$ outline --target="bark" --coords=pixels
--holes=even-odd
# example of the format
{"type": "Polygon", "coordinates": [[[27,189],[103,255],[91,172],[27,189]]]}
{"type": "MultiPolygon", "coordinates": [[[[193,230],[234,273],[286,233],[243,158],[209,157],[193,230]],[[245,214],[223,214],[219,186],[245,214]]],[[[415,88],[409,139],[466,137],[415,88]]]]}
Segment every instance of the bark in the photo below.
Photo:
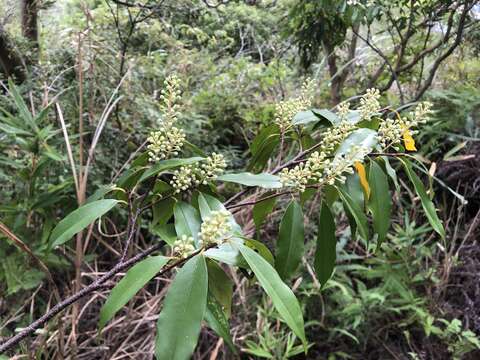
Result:
{"type": "Polygon", "coordinates": [[[4,73],[6,77],[12,77],[21,82],[25,81],[26,76],[25,65],[22,59],[18,54],[12,44],[6,32],[0,27],[0,71],[4,73]]]}
{"type": "Polygon", "coordinates": [[[37,25],[38,11],[37,0],[22,0],[21,4],[22,6],[21,12],[22,20],[22,35],[32,43],[34,47],[38,48],[38,23],[37,25]]]}

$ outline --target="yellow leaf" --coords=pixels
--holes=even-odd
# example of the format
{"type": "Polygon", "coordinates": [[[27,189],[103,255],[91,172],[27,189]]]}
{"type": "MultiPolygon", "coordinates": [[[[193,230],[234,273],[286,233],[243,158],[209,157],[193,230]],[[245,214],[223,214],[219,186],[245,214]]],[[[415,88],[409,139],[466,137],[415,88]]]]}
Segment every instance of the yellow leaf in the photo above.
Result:
{"type": "Polygon", "coordinates": [[[357,171],[360,179],[360,183],[362,187],[367,198],[368,200],[371,192],[370,188],[366,175],[366,171],[364,166],[361,162],[357,161],[354,164],[355,168],[357,171]]]}
{"type": "Polygon", "coordinates": [[[415,141],[412,136],[409,130],[410,129],[405,129],[403,133],[403,139],[406,150],[411,151],[417,151],[416,147],[415,146],[415,141]]]}

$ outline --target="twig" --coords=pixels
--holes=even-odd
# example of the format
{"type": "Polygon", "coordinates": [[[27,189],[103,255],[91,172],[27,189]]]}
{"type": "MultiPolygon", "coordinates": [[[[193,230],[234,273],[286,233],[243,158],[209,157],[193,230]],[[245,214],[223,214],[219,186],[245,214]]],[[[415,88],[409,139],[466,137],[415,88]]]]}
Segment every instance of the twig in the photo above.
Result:
{"type": "MultiPolygon", "coordinates": [[[[14,346],[41,327],[56,315],[80,299],[93,292],[103,287],[106,281],[108,280],[118,273],[121,272],[147,257],[147,256],[163,247],[165,243],[162,242],[147,249],[126,261],[117,263],[113,268],[95,281],[78,292],[67,298],[56,305],[38,319],[30,324],[16,335],[8,339],[0,344],[0,355],[14,346]]],[[[172,267],[168,267],[169,270],[172,267]]]]}

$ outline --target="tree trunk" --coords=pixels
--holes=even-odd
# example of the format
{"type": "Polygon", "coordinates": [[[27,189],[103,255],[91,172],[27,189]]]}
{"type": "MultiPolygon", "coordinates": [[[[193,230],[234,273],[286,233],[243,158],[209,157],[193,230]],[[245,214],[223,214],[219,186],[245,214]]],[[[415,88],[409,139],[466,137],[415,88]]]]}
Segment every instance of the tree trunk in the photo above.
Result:
{"type": "Polygon", "coordinates": [[[25,66],[21,58],[16,52],[10,41],[6,32],[0,27],[0,70],[8,77],[13,77],[20,82],[24,81],[26,77],[25,66]]]}
{"type": "Polygon", "coordinates": [[[37,0],[22,0],[21,4],[22,4],[21,12],[22,20],[22,33],[24,37],[30,41],[35,48],[38,48],[38,30],[37,21],[38,13],[37,0]]]}
{"type": "Polygon", "coordinates": [[[330,90],[331,101],[332,105],[337,105],[341,100],[341,94],[342,80],[340,74],[338,74],[337,58],[334,52],[334,48],[327,43],[323,41],[323,46],[325,53],[327,57],[327,62],[329,74],[331,79],[330,90]]]}

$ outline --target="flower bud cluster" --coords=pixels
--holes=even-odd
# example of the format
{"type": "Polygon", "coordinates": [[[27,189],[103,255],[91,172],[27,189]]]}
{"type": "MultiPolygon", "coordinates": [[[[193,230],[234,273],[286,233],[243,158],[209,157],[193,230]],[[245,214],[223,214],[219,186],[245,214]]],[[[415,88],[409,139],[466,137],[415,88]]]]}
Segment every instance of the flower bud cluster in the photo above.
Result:
{"type": "Polygon", "coordinates": [[[179,153],[185,141],[186,137],[183,129],[180,129],[173,126],[169,128],[162,126],[161,130],[156,131],[152,131],[147,139],[149,143],[147,147],[150,161],[154,162],[166,159],[171,156],[177,156],[179,153]]]}
{"type": "MultiPolygon", "coordinates": [[[[379,142],[383,149],[389,146],[395,146],[401,142],[403,134],[408,131],[413,127],[416,127],[420,124],[426,123],[433,111],[431,109],[433,105],[429,102],[421,102],[416,107],[411,118],[405,116],[403,117],[399,116],[396,118],[388,118],[382,121],[378,130],[379,142]]],[[[411,133],[415,133],[412,130],[411,133]]]]}
{"type": "Polygon", "coordinates": [[[230,220],[231,215],[228,211],[224,210],[218,211],[212,211],[211,216],[206,219],[201,225],[201,229],[199,233],[199,242],[201,246],[207,246],[212,244],[219,245],[223,243],[230,237],[232,230],[232,226],[230,220]]]}
{"type": "Polygon", "coordinates": [[[183,235],[175,241],[173,245],[173,252],[180,257],[185,258],[195,251],[194,242],[194,241],[193,237],[190,237],[186,235],[183,235]]]}
{"type": "Polygon", "coordinates": [[[163,114],[163,124],[168,127],[172,127],[177,120],[179,115],[179,110],[180,106],[179,103],[181,99],[180,81],[178,77],[174,74],[167,76],[164,82],[164,87],[161,92],[160,98],[161,104],[160,108],[163,114]]]}
{"type": "Polygon", "coordinates": [[[280,181],[284,187],[292,187],[300,192],[304,192],[308,183],[313,177],[313,173],[309,166],[308,167],[308,162],[303,162],[290,169],[286,168],[282,169],[280,176],[280,181]]]}
{"type": "Polygon", "coordinates": [[[188,190],[195,185],[199,185],[200,181],[197,178],[195,169],[193,165],[186,165],[188,166],[183,166],[173,172],[172,180],[171,178],[170,185],[174,188],[174,192],[177,193],[188,190]]]}
{"type": "Polygon", "coordinates": [[[147,139],[149,143],[147,147],[150,161],[154,162],[178,155],[185,141],[185,134],[183,130],[176,127],[174,125],[178,118],[179,110],[180,91],[179,86],[179,80],[175,75],[171,75],[164,81],[164,88],[161,92],[160,99],[162,103],[161,108],[163,115],[162,121],[159,130],[152,131],[147,139]]]}
{"type": "Polygon", "coordinates": [[[350,112],[350,103],[348,102],[342,102],[344,103],[340,103],[337,107],[337,114],[341,121],[345,121],[348,119],[348,115],[350,112]]]}
{"type": "Polygon", "coordinates": [[[284,101],[282,101],[276,105],[276,109],[275,122],[280,128],[281,132],[285,131],[292,125],[292,121],[294,117],[298,112],[306,110],[311,106],[313,98],[313,82],[311,79],[307,79],[302,86],[302,88],[300,96],[296,98],[284,101]]]}
{"type": "Polygon", "coordinates": [[[214,180],[223,173],[227,166],[226,160],[222,154],[218,154],[214,152],[205,160],[205,163],[201,165],[200,175],[204,178],[204,181],[209,180],[214,180]]]}
{"type": "Polygon", "coordinates": [[[366,94],[363,95],[360,101],[360,105],[357,110],[360,112],[360,116],[361,120],[371,120],[372,116],[380,111],[381,107],[379,102],[380,96],[380,90],[373,88],[367,90],[366,94]]]}
{"type": "Polygon", "coordinates": [[[306,185],[310,182],[314,182],[318,183],[323,182],[327,170],[331,171],[332,161],[329,159],[332,155],[336,147],[356,128],[355,125],[346,121],[342,121],[336,126],[332,127],[325,131],[319,145],[319,150],[312,153],[308,159],[304,162],[299,164],[292,168],[288,169],[283,169],[280,174],[280,180],[283,186],[291,187],[301,192],[305,191],[306,185]]]}
{"type": "Polygon", "coordinates": [[[370,150],[366,147],[354,145],[350,148],[348,152],[340,156],[336,156],[333,161],[331,161],[319,180],[317,181],[320,183],[332,185],[337,181],[344,183],[346,179],[345,173],[350,173],[351,175],[354,171],[353,169],[355,162],[362,162],[367,155],[370,150]]]}
{"type": "Polygon", "coordinates": [[[170,185],[174,188],[174,193],[180,193],[200,184],[207,185],[208,181],[214,180],[223,173],[227,165],[223,155],[222,154],[212,153],[212,155],[206,158],[204,163],[199,166],[193,165],[189,165],[183,166],[173,172],[173,175],[170,181],[170,185]]]}

